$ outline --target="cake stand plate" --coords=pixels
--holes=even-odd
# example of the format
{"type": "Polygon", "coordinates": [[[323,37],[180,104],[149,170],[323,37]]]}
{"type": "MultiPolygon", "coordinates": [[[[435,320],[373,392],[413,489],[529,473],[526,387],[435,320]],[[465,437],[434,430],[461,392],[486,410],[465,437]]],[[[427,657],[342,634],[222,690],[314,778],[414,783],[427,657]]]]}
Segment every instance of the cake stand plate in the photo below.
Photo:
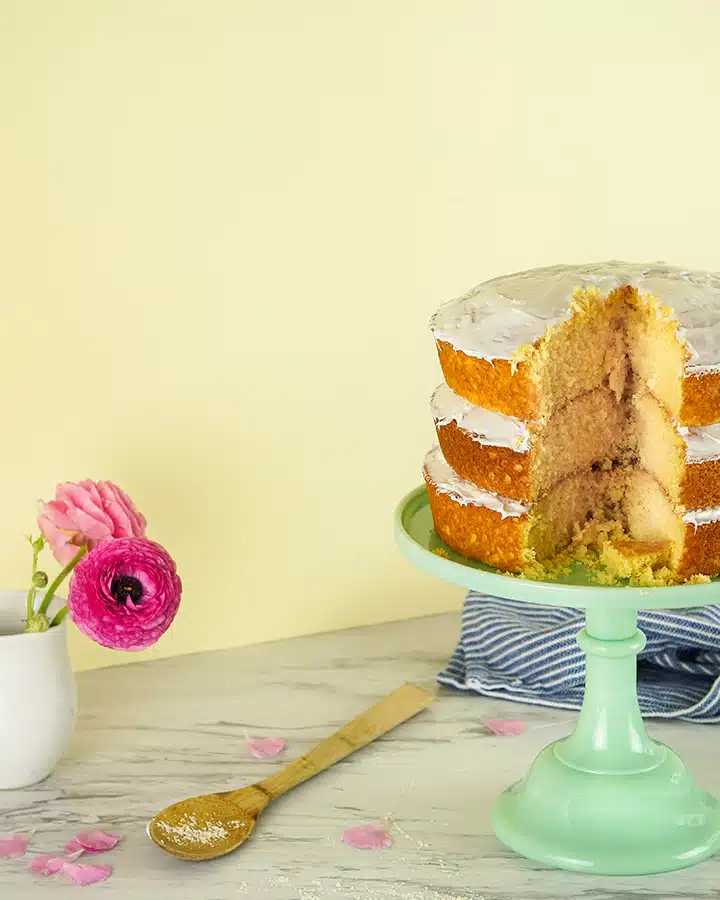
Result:
{"type": "Polygon", "coordinates": [[[416,565],[449,582],[495,596],[542,604],[584,608],[587,620],[577,639],[587,656],[585,696],[573,734],[544,748],[524,778],[501,793],[493,809],[493,827],[498,838],[519,854],[554,867],[599,874],[636,875],[666,872],[690,866],[714,854],[720,847],[720,804],[715,797],[696,785],[681,758],[667,746],[648,738],[637,702],[636,659],[646,640],[637,627],[638,609],[686,608],[710,604],[720,599],[719,583],[649,588],[592,585],[590,573],[580,568],[564,582],[536,582],[507,576],[490,567],[458,555],[442,542],[434,530],[426,489],[422,486],[405,497],[396,511],[395,532],[399,549],[416,565]]]}

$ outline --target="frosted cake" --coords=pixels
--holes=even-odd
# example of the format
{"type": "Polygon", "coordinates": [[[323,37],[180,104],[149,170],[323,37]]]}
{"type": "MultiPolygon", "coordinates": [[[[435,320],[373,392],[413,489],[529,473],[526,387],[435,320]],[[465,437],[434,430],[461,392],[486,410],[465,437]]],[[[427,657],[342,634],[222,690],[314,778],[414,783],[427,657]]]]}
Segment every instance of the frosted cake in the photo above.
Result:
{"type": "Polygon", "coordinates": [[[647,583],[662,583],[716,575],[720,570],[720,276],[667,266],[610,263],[537,269],[488,281],[441,307],[431,320],[444,380],[430,401],[439,443],[426,457],[424,469],[436,531],[449,548],[512,573],[532,574],[539,564],[593,548],[609,573],[647,583]]]}

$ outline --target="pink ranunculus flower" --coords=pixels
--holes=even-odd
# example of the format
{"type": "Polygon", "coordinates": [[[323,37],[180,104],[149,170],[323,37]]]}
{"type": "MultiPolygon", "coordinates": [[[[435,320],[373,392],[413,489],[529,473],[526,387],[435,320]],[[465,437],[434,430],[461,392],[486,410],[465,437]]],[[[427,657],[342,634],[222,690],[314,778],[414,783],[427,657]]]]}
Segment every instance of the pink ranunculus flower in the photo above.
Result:
{"type": "Polygon", "coordinates": [[[142,650],[157,642],[173,621],[180,603],[182,586],[174,561],[163,547],[145,538],[128,538],[102,542],[79,562],[74,571],[69,588],[67,604],[69,615],[81,631],[98,643],[109,648],[130,651],[142,650]]]}
{"type": "Polygon", "coordinates": [[[78,483],[62,483],[57,486],[55,499],[47,503],[40,502],[38,524],[57,561],[66,566],[78,553],[79,548],[86,546],[91,549],[105,540],[145,536],[146,520],[138,511],[133,502],[121,489],[111,482],[85,480],[78,483]]]}

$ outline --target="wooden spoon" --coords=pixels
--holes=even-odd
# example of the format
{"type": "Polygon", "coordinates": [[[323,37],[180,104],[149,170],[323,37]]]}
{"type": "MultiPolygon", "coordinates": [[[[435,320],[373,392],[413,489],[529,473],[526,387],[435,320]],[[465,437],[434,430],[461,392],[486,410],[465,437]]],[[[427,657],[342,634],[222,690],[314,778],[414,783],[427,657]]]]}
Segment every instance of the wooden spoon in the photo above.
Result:
{"type": "Polygon", "coordinates": [[[198,796],[181,801],[167,808],[153,818],[147,828],[149,836],[159,847],[178,858],[190,860],[209,860],[231,852],[245,842],[252,832],[258,817],[271,801],[365,746],[429,706],[435,698],[432,694],[413,684],[407,684],[393,692],[310,751],[267,779],[242,789],[198,796]]]}

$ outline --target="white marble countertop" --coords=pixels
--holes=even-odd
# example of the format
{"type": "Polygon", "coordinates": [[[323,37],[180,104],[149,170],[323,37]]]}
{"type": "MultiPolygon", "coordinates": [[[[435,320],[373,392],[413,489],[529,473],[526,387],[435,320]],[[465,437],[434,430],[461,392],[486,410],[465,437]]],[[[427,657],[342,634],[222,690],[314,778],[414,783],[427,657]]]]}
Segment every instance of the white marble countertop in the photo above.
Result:
{"type": "MultiPolygon", "coordinates": [[[[0,898],[58,898],[80,890],[106,897],[142,900],[467,900],[659,900],[720,899],[720,862],[716,859],[676,874],[639,878],[609,878],[554,871],[515,856],[496,840],[490,828],[490,807],[499,790],[522,775],[544,744],[570,731],[573,715],[442,691],[431,710],[276,802],[263,816],[251,842],[232,855],[210,863],[188,863],[169,858],[148,841],[144,831],[147,820],[166,805],[185,796],[243,785],[263,777],[282,764],[279,760],[257,761],[248,754],[245,736],[283,735],[288,741],[287,759],[303,752],[407,679],[429,686],[453,648],[459,632],[458,615],[443,616],[91,672],[79,675],[80,711],[75,739],[66,758],[49,780],[28,790],[0,793],[0,835],[36,827],[32,850],[55,853],[80,828],[97,827],[125,836],[118,848],[93,860],[114,866],[110,880],[84,889],[28,875],[25,860],[0,860],[0,898]],[[376,852],[347,848],[339,839],[344,828],[380,820],[390,815],[394,847],[376,852]],[[531,729],[520,737],[491,737],[479,724],[483,716],[524,718],[531,729]]],[[[650,723],[650,732],[681,751],[700,783],[720,793],[720,726],[650,723]]]]}

